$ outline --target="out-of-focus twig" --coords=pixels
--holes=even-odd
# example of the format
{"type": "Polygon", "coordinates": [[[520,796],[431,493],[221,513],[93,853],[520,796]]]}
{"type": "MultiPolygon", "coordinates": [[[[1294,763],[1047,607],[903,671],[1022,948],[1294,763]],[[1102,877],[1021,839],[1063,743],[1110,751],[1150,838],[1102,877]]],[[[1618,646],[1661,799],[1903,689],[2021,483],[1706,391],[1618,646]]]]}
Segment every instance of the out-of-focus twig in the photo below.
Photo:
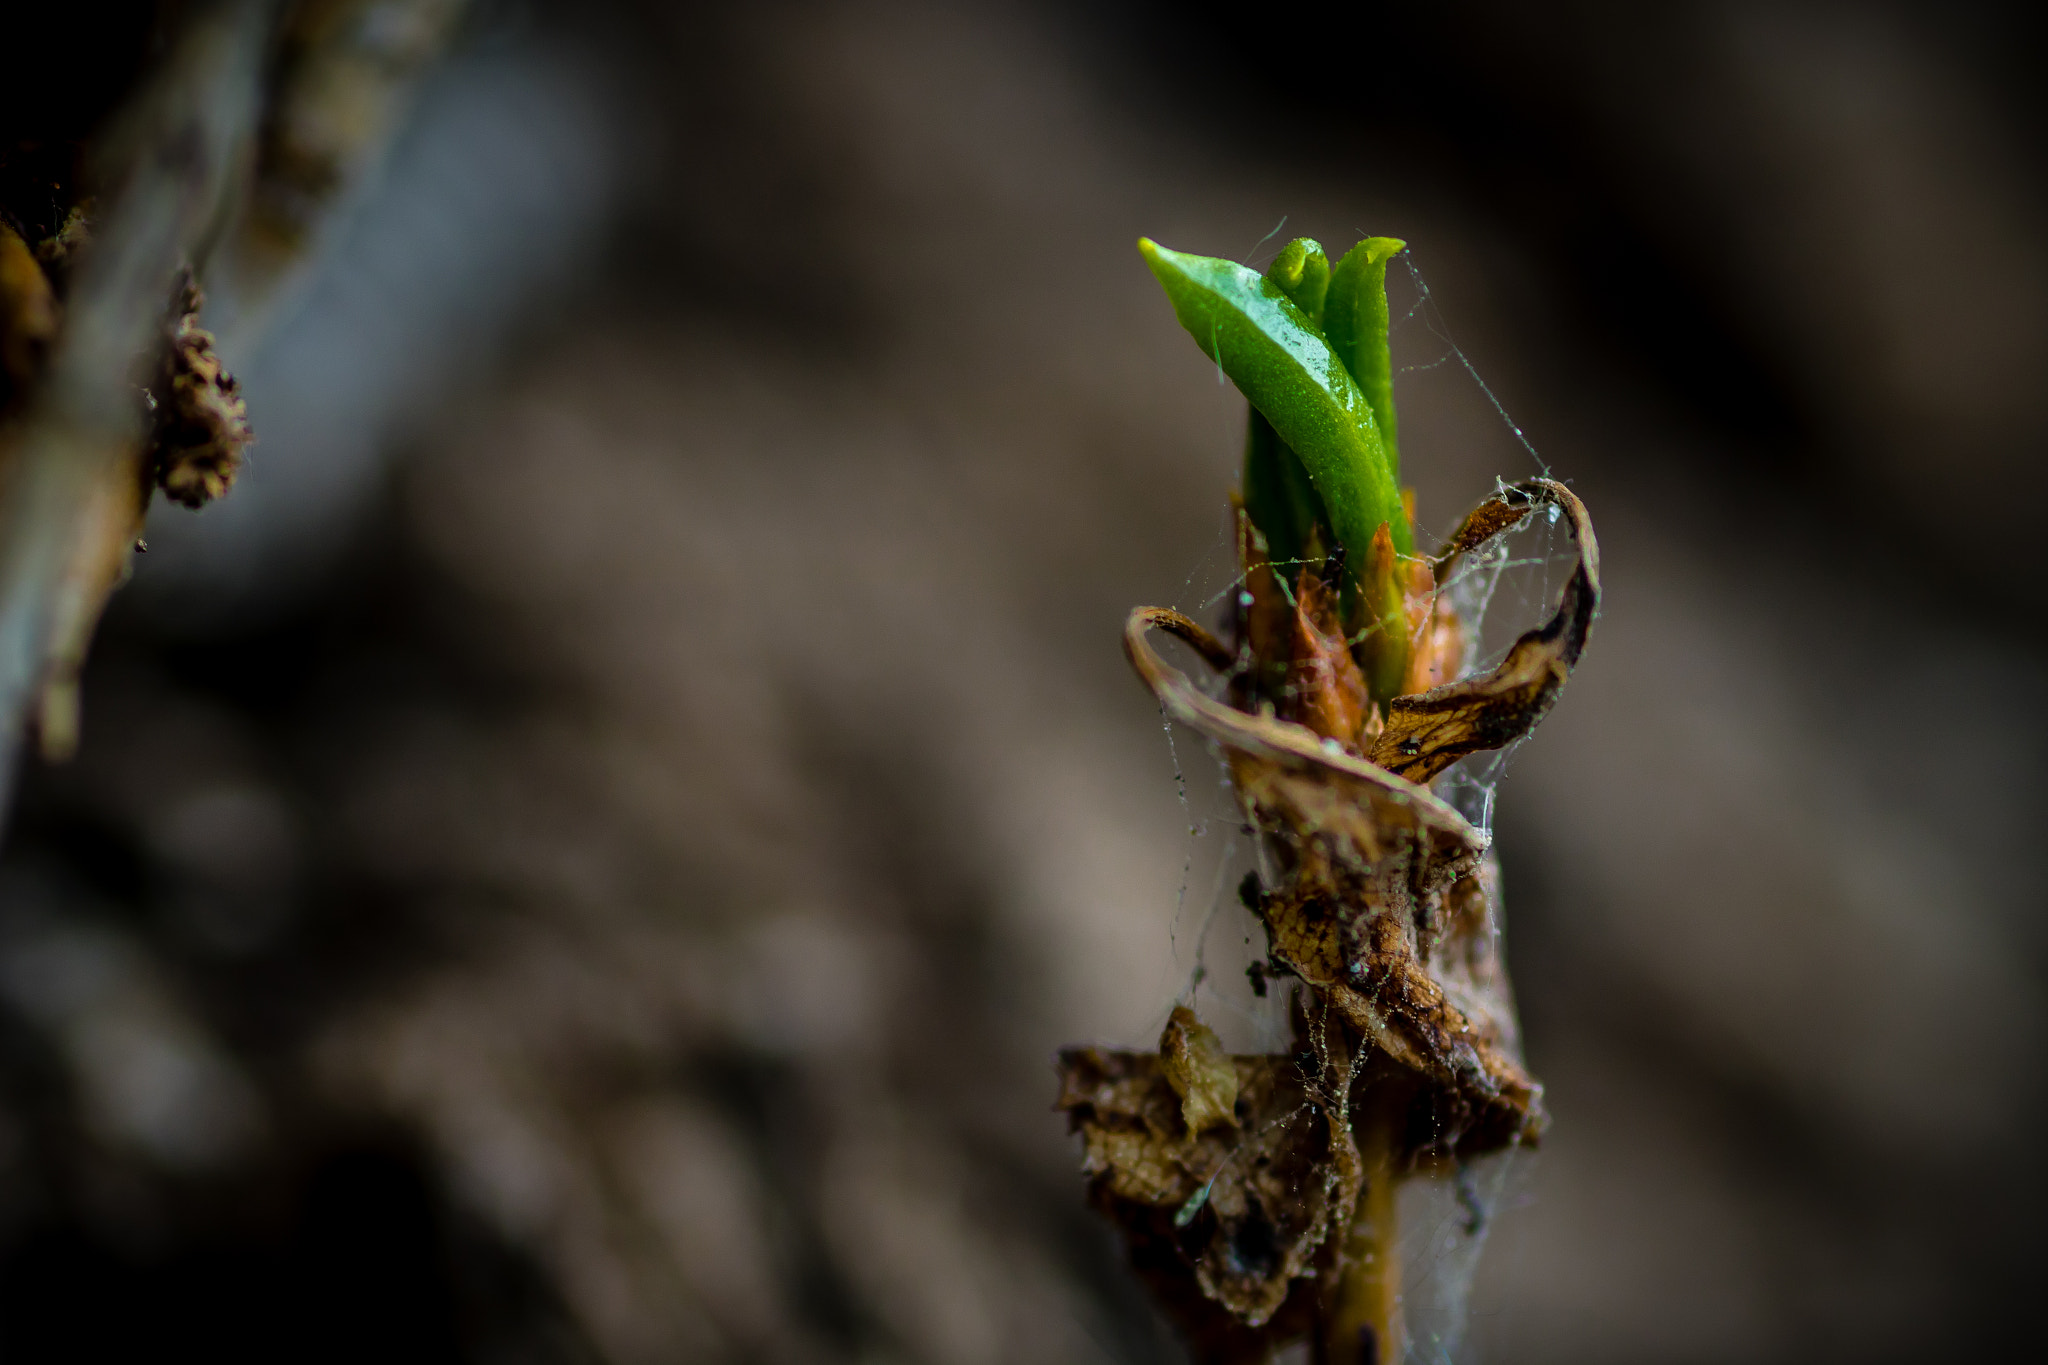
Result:
{"type": "Polygon", "coordinates": [[[30,707],[47,691],[53,700],[44,710],[51,749],[62,753],[75,730],[75,673],[106,596],[124,571],[146,500],[140,469],[145,426],[137,379],[157,348],[169,286],[184,263],[200,257],[223,223],[235,181],[254,148],[264,48],[273,8],[262,0],[227,0],[194,15],[168,59],[110,129],[96,158],[108,208],[80,265],[46,369],[19,422],[0,439],[0,761],[10,773],[30,707]]]}
{"type": "Polygon", "coordinates": [[[198,321],[199,282],[219,280],[234,336],[222,351],[253,347],[275,300],[318,252],[328,223],[387,143],[419,74],[447,43],[464,0],[219,0],[193,8],[173,46],[91,148],[92,200],[80,199],[50,240],[32,245],[0,218],[0,419],[0,507],[0,810],[31,714],[47,757],[68,756],[78,737],[77,677],[107,597],[126,575],[153,484],[190,507],[224,494],[250,437],[233,380],[198,321]],[[60,270],[58,291],[44,269],[60,270]]]}
{"type": "Polygon", "coordinates": [[[268,106],[263,115],[254,176],[243,210],[211,263],[206,283],[225,349],[231,355],[253,344],[318,250],[352,189],[366,180],[402,122],[420,75],[442,53],[466,8],[466,0],[298,0],[282,18],[268,106]]]}
{"type": "Polygon", "coordinates": [[[57,332],[59,311],[48,279],[27,242],[8,224],[0,221],[0,403],[17,390],[27,389],[42,367],[44,351],[57,332]]]}

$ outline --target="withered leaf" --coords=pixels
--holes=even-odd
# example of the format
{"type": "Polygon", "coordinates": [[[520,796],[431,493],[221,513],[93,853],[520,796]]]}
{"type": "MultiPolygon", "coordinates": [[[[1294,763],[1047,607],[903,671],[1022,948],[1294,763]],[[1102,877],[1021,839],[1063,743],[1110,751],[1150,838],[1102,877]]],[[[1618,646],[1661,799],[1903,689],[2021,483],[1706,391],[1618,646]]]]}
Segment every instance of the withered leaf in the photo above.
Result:
{"type": "Polygon", "coordinates": [[[1241,506],[1235,510],[1246,603],[1243,614],[1247,668],[1239,672],[1240,703],[1250,708],[1267,702],[1277,714],[1347,746],[1357,746],[1370,714],[1366,681],[1346,641],[1337,590],[1325,584],[1315,565],[1301,565],[1291,586],[1268,561],[1263,544],[1241,506]]]}
{"type": "Polygon", "coordinates": [[[1426,691],[1456,678],[1461,668],[1466,646],[1466,627],[1447,599],[1439,591],[1432,563],[1418,560],[1407,563],[1406,604],[1410,622],[1412,648],[1408,674],[1399,695],[1426,691]]]}
{"type": "Polygon", "coordinates": [[[1233,653],[1200,624],[1169,608],[1138,608],[1128,618],[1124,638],[1125,654],[1170,718],[1196,730],[1220,746],[1245,796],[1244,777],[1256,774],[1239,766],[1246,759],[1289,783],[1292,803],[1321,827],[1342,832],[1364,857],[1375,860],[1385,851],[1419,841],[1431,868],[1452,861],[1472,866],[1486,846],[1485,836],[1425,787],[1325,743],[1306,727],[1272,716],[1242,711],[1206,694],[1156,652],[1145,637],[1157,628],[1188,642],[1209,664],[1228,666],[1233,653]]]}
{"type": "Polygon", "coordinates": [[[1299,579],[1291,620],[1291,653],[1285,702],[1279,714],[1302,724],[1318,735],[1353,746],[1365,725],[1370,700],[1365,679],[1346,642],[1338,613],[1337,593],[1304,569],[1299,579]]]}
{"type": "Polygon", "coordinates": [[[1078,1047],[1061,1053],[1061,1108],[1084,1140],[1084,1164],[1097,1204],[1121,1226],[1137,1264],[1164,1290],[1179,1288],[1191,1277],[1200,1297],[1168,1302],[1198,1339],[1224,1328],[1216,1308],[1240,1325],[1258,1329],[1279,1313],[1300,1279],[1314,1275],[1357,1200],[1358,1162],[1345,1115],[1332,1112],[1288,1057],[1260,1056],[1228,1058],[1236,1078],[1241,1124],[1192,1132],[1181,1117],[1182,1103],[1158,1055],[1078,1047]]]}
{"type": "Polygon", "coordinates": [[[1416,782],[1426,782],[1466,754],[1504,747],[1530,732],[1549,710],[1583,651],[1600,603],[1599,552],[1586,508],[1570,490],[1553,480],[1539,479],[1511,486],[1470,513],[1438,562],[1437,579],[1443,581],[1454,559],[1517,525],[1546,504],[1565,510],[1580,558],[1551,620],[1520,637],[1497,668],[1487,675],[1396,698],[1389,705],[1386,724],[1369,753],[1373,763],[1416,782]]]}
{"type": "Polygon", "coordinates": [[[1499,956],[1497,883],[1485,836],[1423,784],[1463,752],[1517,737],[1538,721],[1581,652],[1598,598],[1597,548],[1582,504],[1559,484],[1533,480],[1483,504],[1452,542],[1451,556],[1470,550],[1551,502],[1569,512],[1582,559],[1554,621],[1520,640],[1502,668],[1483,678],[1396,700],[1372,754],[1385,761],[1389,734],[1422,735],[1400,766],[1358,759],[1298,723],[1233,707],[1205,693],[1153,651],[1146,637],[1155,626],[1185,639],[1214,667],[1232,652],[1186,616],[1157,608],[1133,612],[1125,634],[1126,653],[1169,717],[1197,729],[1220,748],[1253,825],[1265,834],[1284,875],[1259,905],[1274,960],[1295,973],[1389,1058],[1428,1083],[1425,1098],[1436,1126],[1428,1141],[1440,1151],[1472,1155],[1512,1142],[1534,1142],[1545,1125],[1540,1088],[1520,1064],[1512,998],[1499,956]],[[1437,730],[1417,732],[1417,715],[1436,716],[1437,730]]]}
{"type": "MultiPolygon", "coordinates": [[[[1493,912],[1498,879],[1490,855],[1440,889],[1414,879],[1420,862],[1398,854],[1367,866],[1341,840],[1318,832],[1302,834],[1303,856],[1294,874],[1262,907],[1272,952],[1391,1060],[1424,1081],[1431,1131],[1411,1137],[1412,1147],[1466,1156],[1537,1141],[1547,1123],[1539,1087],[1518,1061],[1518,1035],[1493,912]]],[[[1286,794],[1269,789],[1270,811],[1288,820],[1286,794]]]]}
{"type": "Polygon", "coordinates": [[[1345,709],[1365,667],[1387,664],[1387,649],[1359,665],[1337,627],[1334,597],[1312,573],[1288,592],[1240,513],[1239,546],[1245,576],[1234,646],[1177,611],[1141,607],[1126,622],[1125,653],[1170,720],[1200,731],[1226,761],[1249,827],[1262,835],[1272,889],[1249,877],[1243,899],[1267,929],[1269,964],[1297,978],[1295,1055],[1227,1059],[1237,1090],[1234,1125],[1222,1122],[1222,1050],[1188,1010],[1176,1009],[1157,1056],[1079,1048],[1062,1054],[1062,1107],[1083,1139],[1096,1202],[1121,1226],[1137,1266],[1204,1362],[1257,1362],[1313,1326],[1329,1359],[1345,1359],[1356,1330],[1326,1315],[1339,1285],[1391,1255],[1382,1229],[1400,1173],[1538,1140],[1546,1124],[1540,1087],[1524,1069],[1501,945],[1498,873],[1488,837],[1429,789],[1428,781],[1463,754],[1513,741],[1539,722],[1582,652],[1599,603],[1598,549],[1583,504],[1560,484],[1536,479],[1503,490],[1468,516],[1442,557],[1398,571],[1388,544],[1380,547],[1377,579],[1401,591],[1374,619],[1407,629],[1400,660],[1408,690],[1392,697],[1380,730],[1345,709]],[[1466,630],[1437,589],[1456,560],[1548,506],[1567,512],[1581,559],[1552,621],[1519,639],[1501,666],[1484,677],[1438,686],[1460,668],[1466,630]],[[1229,682],[1227,701],[1199,688],[1152,647],[1154,629],[1175,635],[1229,682]],[[1363,1236],[1356,1221],[1368,1178],[1382,1209],[1363,1236]],[[1369,1178],[1352,1112],[1355,1076],[1372,1165],[1369,1178]]]}
{"type": "Polygon", "coordinates": [[[1215,1032],[1200,1022],[1192,1010],[1184,1006],[1175,1006],[1161,1037],[1159,1050],[1164,1074],[1181,1101],[1183,1119],[1190,1134],[1216,1126],[1237,1124],[1234,1109],[1238,1094],[1238,1077],[1215,1032]]]}

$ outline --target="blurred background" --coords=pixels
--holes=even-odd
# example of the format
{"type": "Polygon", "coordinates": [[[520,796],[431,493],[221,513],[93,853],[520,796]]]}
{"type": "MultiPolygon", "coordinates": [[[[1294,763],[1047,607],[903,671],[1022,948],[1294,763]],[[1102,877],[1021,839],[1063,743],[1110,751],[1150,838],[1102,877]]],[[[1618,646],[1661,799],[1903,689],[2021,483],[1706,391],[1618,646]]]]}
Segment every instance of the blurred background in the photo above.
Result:
{"type": "Polygon", "coordinates": [[[1947,1359],[2036,1335],[2048,917],[2042,916],[2047,574],[2034,521],[2048,425],[2048,111],[2037,13],[1973,3],[1306,4],[1271,13],[1202,3],[532,2],[476,5],[403,130],[262,347],[235,351],[259,442],[233,495],[198,514],[160,505],[87,669],[81,755],[27,771],[0,862],[0,1352],[23,1361],[205,1351],[212,1360],[1162,1362],[1179,1359],[1084,1202],[1075,1146],[1051,1110],[1054,1049],[1079,1040],[1148,1047],[1188,977],[1191,835],[1175,779],[1216,781],[1189,737],[1171,747],[1117,645],[1128,607],[1199,604],[1216,581],[1243,406],[1183,336],[1132,247],[1136,236],[1260,264],[1290,236],[1398,235],[1433,303],[1396,332],[1404,463],[1439,534],[1494,483],[1549,467],[1584,496],[1600,530],[1608,595],[1586,662],[1498,789],[1512,969],[1555,1126],[1498,1200],[1461,1359],[1528,1363],[1947,1359]]]}

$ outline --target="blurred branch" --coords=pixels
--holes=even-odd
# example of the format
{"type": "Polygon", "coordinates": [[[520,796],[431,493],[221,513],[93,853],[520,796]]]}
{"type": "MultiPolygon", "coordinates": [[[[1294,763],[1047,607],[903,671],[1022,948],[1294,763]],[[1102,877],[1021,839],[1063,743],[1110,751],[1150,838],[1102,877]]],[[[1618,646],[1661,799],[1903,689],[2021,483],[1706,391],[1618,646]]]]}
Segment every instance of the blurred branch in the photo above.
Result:
{"type": "Polygon", "coordinates": [[[90,148],[84,170],[92,197],[68,186],[72,207],[60,230],[34,248],[11,228],[0,228],[0,354],[9,384],[0,405],[15,411],[0,431],[0,811],[31,713],[47,758],[66,758],[77,742],[77,676],[108,595],[126,577],[153,483],[193,506],[227,489],[247,433],[233,379],[212,354],[211,337],[197,326],[197,280],[221,279],[235,329],[232,345],[253,348],[272,303],[318,251],[337,208],[388,142],[416,76],[442,48],[463,8],[459,0],[219,0],[193,9],[168,51],[90,148]],[[203,480],[184,467],[167,474],[153,445],[175,428],[189,440],[196,420],[224,443],[207,455],[203,480]]]}
{"type": "Polygon", "coordinates": [[[280,26],[253,181],[232,231],[209,268],[206,283],[226,350],[251,347],[319,252],[353,189],[366,181],[402,122],[419,77],[442,52],[466,8],[466,0],[299,0],[288,9],[280,26]]]}
{"type": "Polygon", "coordinates": [[[124,572],[148,495],[141,479],[145,414],[135,389],[154,352],[173,281],[180,267],[200,256],[230,207],[231,186],[254,148],[264,47],[272,8],[262,0],[230,0],[195,15],[162,67],[123,111],[94,161],[109,206],[84,254],[44,376],[0,450],[0,761],[11,773],[28,711],[49,688],[54,698],[44,712],[52,749],[62,753],[75,729],[75,674],[104,598],[124,572]]]}

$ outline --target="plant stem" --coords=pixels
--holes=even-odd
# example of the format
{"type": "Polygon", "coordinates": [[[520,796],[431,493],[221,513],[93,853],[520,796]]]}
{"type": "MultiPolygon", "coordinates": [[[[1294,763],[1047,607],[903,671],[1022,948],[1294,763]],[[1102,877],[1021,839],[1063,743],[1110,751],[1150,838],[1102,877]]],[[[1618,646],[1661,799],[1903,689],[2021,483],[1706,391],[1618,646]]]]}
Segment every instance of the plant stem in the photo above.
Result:
{"type": "Polygon", "coordinates": [[[1401,1316],[1401,1270],[1396,1199],[1400,1175],[1397,1168],[1399,1105],[1390,1102],[1389,1087],[1382,1085],[1366,1095],[1356,1124],[1366,1179],[1346,1248],[1346,1263],[1325,1321],[1321,1365],[1400,1365],[1405,1348],[1401,1316]]]}

